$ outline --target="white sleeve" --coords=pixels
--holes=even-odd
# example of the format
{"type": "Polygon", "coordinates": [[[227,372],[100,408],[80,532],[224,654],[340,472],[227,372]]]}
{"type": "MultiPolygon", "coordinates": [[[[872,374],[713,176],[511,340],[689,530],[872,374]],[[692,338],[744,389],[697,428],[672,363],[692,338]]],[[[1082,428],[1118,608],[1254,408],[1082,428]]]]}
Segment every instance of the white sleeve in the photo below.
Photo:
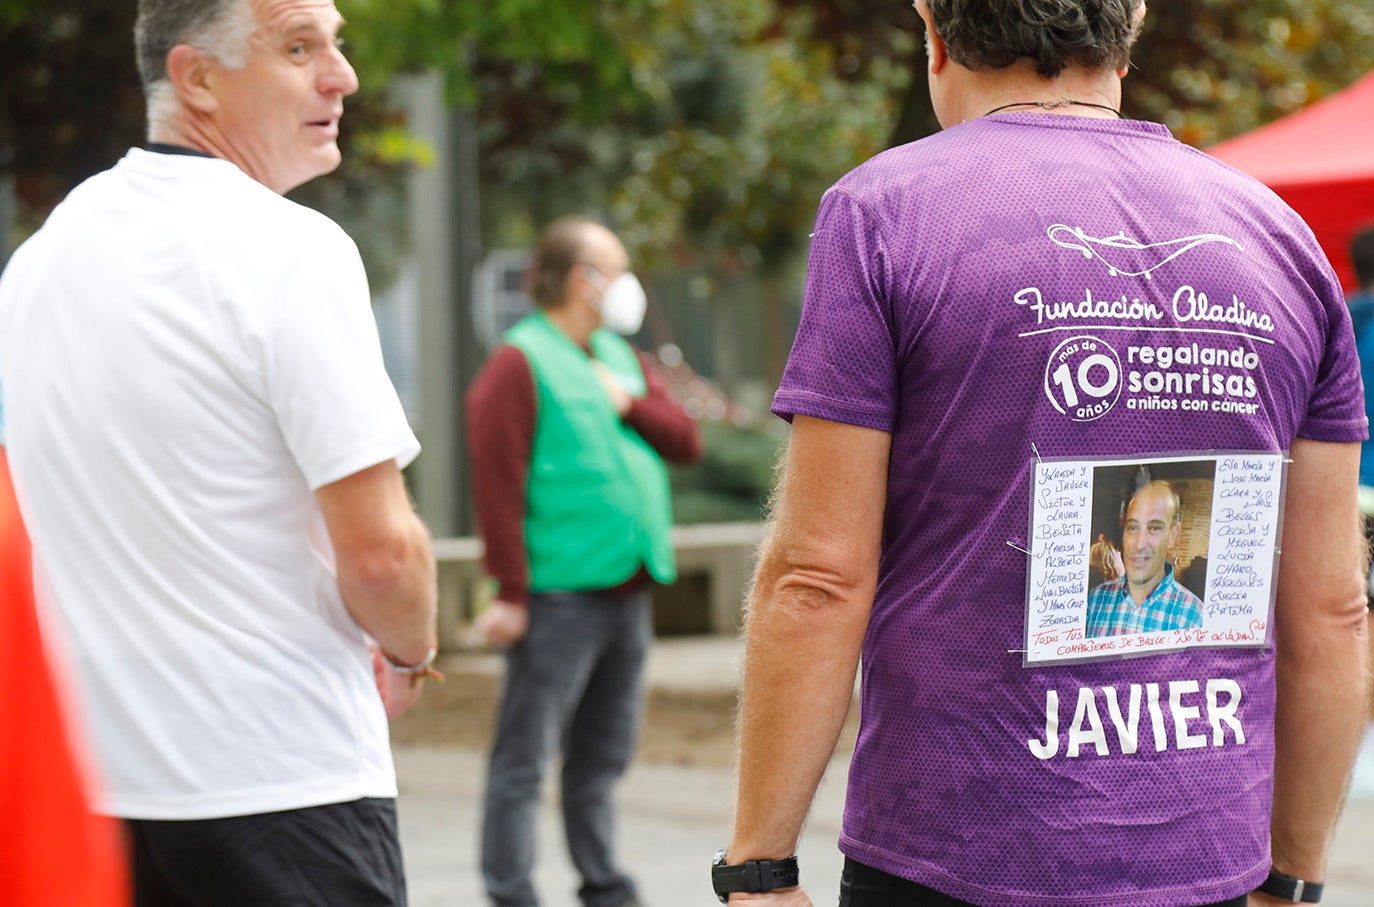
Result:
{"type": "Polygon", "coordinates": [[[265,310],[267,350],[267,393],[287,445],[313,490],[392,458],[402,468],[416,457],[420,448],[384,366],[365,272],[354,242],[332,224],[317,231],[283,271],[271,305],[265,310]]]}

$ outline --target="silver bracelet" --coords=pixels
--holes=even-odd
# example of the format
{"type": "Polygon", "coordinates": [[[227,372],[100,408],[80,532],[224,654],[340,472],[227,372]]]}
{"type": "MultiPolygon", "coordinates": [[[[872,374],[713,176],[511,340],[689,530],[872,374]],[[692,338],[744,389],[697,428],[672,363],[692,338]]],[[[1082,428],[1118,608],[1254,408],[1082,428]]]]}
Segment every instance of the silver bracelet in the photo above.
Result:
{"type": "Polygon", "coordinates": [[[398,664],[385,650],[380,650],[383,659],[391,671],[407,676],[427,673],[437,658],[437,648],[431,648],[421,662],[413,665],[398,664]]]}

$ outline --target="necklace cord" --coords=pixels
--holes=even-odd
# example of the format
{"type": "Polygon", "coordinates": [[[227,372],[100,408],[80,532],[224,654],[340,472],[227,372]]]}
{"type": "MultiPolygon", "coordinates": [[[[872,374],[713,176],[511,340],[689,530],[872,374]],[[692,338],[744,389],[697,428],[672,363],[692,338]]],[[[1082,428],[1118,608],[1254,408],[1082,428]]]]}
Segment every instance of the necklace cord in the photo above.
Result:
{"type": "Polygon", "coordinates": [[[1111,112],[1119,118],[1124,118],[1120,110],[1111,106],[1062,97],[1053,101],[1039,101],[1017,102],[1002,105],[986,112],[983,116],[987,116],[1010,108],[1019,107],[1033,106],[1048,110],[1072,106],[1081,106],[1099,109],[1111,112]]]}

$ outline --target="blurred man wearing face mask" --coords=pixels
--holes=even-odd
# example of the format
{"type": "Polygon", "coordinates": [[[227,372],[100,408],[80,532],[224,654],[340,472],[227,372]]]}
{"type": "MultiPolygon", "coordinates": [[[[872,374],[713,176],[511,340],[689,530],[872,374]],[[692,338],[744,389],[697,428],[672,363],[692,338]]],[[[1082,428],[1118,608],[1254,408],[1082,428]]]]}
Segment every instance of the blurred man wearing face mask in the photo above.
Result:
{"type": "Polygon", "coordinates": [[[642,708],[642,671],[652,633],[650,584],[675,580],[668,479],[664,461],[689,462],[701,454],[697,428],[622,335],[638,331],[645,311],[645,293],[630,269],[626,249],[611,231],[589,219],[569,216],[550,225],[539,242],[529,272],[529,290],[538,310],[510,329],[466,396],[473,487],[488,573],[499,583],[495,600],[478,624],[487,642],[507,650],[507,668],[488,778],[481,862],[487,891],[494,905],[525,907],[538,903],[529,877],[534,863],[534,824],[542,772],[557,743],[562,742],[562,801],[569,851],[583,881],[579,894],[586,907],[616,907],[637,903],[635,887],[614,863],[611,788],[629,761],[642,708]]]}

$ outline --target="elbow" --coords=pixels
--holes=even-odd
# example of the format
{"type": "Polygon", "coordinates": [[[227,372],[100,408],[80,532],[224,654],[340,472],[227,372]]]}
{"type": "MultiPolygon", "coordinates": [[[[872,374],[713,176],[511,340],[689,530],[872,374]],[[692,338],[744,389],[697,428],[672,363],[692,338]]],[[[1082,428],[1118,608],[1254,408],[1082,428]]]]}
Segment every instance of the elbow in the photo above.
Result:
{"type": "Polygon", "coordinates": [[[776,619],[806,626],[868,621],[877,587],[879,561],[877,539],[867,540],[843,529],[817,531],[814,527],[800,528],[781,522],[770,523],[764,542],[749,599],[750,617],[776,619]]]}
{"type": "MultiPolygon", "coordinates": [[[[373,536],[349,551],[338,553],[338,575],[340,587],[346,600],[356,599],[372,601],[388,599],[401,591],[423,585],[434,586],[434,565],[428,535],[421,529],[417,531],[402,529],[373,536]]],[[[417,605],[428,603],[432,608],[432,599],[427,597],[417,601],[417,605]]]]}
{"type": "Polygon", "coordinates": [[[340,558],[339,575],[341,583],[368,593],[381,594],[401,584],[412,571],[412,558],[408,546],[399,540],[374,540],[364,547],[340,558]]]}
{"type": "Polygon", "coordinates": [[[859,580],[839,575],[825,576],[803,571],[788,574],[778,585],[779,596],[784,600],[791,602],[794,609],[801,613],[824,613],[847,612],[859,607],[867,608],[872,599],[873,585],[859,580]]]}
{"type": "Polygon", "coordinates": [[[876,579],[861,572],[837,567],[783,563],[770,570],[762,564],[756,580],[750,611],[765,610],[777,616],[785,616],[805,622],[860,614],[866,621],[874,594],[876,579]]]}
{"type": "Polygon", "coordinates": [[[1353,572],[1338,582],[1333,582],[1332,606],[1326,612],[1328,625],[1338,632],[1363,635],[1366,627],[1369,610],[1369,602],[1367,582],[1363,576],[1353,572]]]}
{"type": "Polygon", "coordinates": [[[663,460],[674,464],[683,465],[698,461],[704,454],[704,445],[700,429],[695,421],[683,411],[676,411],[671,419],[664,419],[661,414],[654,415],[651,409],[638,410],[633,406],[626,422],[651,444],[663,460]]]}
{"type": "Polygon", "coordinates": [[[693,425],[692,430],[676,447],[666,459],[676,464],[685,465],[693,463],[701,459],[704,454],[704,446],[700,434],[693,425]]]}
{"type": "Polygon", "coordinates": [[[751,646],[761,641],[783,650],[798,649],[812,645],[818,640],[862,639],[871,613],[873,586],[857,579],[834,573],[809,569],[796,569],[758,580],[755,585],[744,615],[745,632],[751,646]]]}
{"type": "Polygon", "coordinates": [[[1346,605],[1335,619],[1342,635],[1358,638],[1362,651],[1367,640],[1371,627],[1374,622],[1374,612],[1371,608],[1370,597],[1366,583],[1362,580],[1353,594],[1348,597],[1346,605]]]}
{"type": "MultiPolygon", "coordinates": [[[[1319,600],[1313,600],[1314,591],[1303,589],[1305,600],[1295,600],[1293,595],[1281,595],[1275,615],[1275,628],[1280,640],[1280,652],[1285,652],[1284,641],[1289,643],[1289,654],[1300,652],[1319,658],[1333,645],[1344,645],[1365,640],[1370,614],[1368,595],[1364,579],[1356,574],[1349,577],[1332,578],[1324,585],[1325,593],[1319,600]],[[1294,608],[1301,601],[1302,607],[1294,608]]],[[[1316,588],[1321,589],[1324,584],[1317,584],[1316,588]]]]}
{"type": "Polygon", "coordinates": [[[704,445],[700,432],[696,427],[695,423],[693,423],[691,432],[684,446],[684,458],[682,462],[687,463],[695,462],[701,459],[705,454],[704,445]]]}

